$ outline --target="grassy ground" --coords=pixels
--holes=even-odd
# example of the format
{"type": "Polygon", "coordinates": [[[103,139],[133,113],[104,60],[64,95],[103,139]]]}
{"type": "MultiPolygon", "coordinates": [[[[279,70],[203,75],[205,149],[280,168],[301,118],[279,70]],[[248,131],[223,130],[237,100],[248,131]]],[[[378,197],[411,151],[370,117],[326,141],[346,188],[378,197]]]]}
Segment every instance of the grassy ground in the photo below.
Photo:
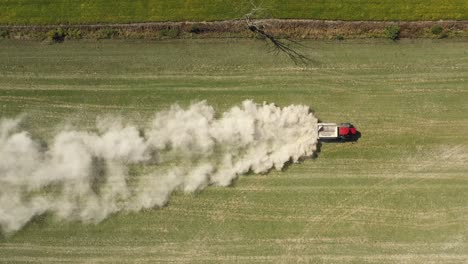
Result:
{"type": "Polygon", "coordinates": [[[442,40],[386,42],[382,41],[307,42],[305,51],[314,61],[309,67],[297,67],[281,55],[269,53],[263,43],[253,40],[186,40],[151,42],[71,42],[55,45],[2,40],[0,44],[0,113],[2,117],[27,113],[24,124],[35,136],[49,138],[60,123],[72,122],[81,128],[91,128],[97,114],[120,114],[142,123],[156,111],[176,102],[186,105],[195,100],[206,100],[221,111],[246,99],[274,102],[282,106],[293,104],[311,104],[319,118],[328,121],[351,121],[357,125],[363,136],[357,144],[324,144],[317,159],[290,166],[286,171],[241,177],[232,188],[211,187],[196,195],[174,194],[167,207],[133,214],[118,214],[97,225],[57,222],[50,216],[38,217],[25,228],[12,236],[0,237],[0,260],[8,262],[36,261],[51,262],[151,262],[160,261],[214,263],[224,262],[421,263],[466,263],[468,259],[468,106],[468,43],[442,40]]]}
{"type": "MultiPolygon", "coordinates": [[[[101,0],[20,0],[0,0],[0,24],[61,24],[118,23],[160,21],[182,21],[186,20],[195,21],[221,20],[241,18],[252,9],[251,1],[244,0],[240,1],[200,0],[121,0],[117,1],[101,0]]],[[[333,20],[434,20],[446,19],[459,20],[468,20],[468,2],[464,0],[389,0],[377,1],[359,0],[355,1],[337,0],[323,1],[319,0],[307,1],[303,0],[297,1],[269,0],[265,1],[255,1],[259,7],[266,9],[262,16],[272,18],[326,19],[333,20]]]]}

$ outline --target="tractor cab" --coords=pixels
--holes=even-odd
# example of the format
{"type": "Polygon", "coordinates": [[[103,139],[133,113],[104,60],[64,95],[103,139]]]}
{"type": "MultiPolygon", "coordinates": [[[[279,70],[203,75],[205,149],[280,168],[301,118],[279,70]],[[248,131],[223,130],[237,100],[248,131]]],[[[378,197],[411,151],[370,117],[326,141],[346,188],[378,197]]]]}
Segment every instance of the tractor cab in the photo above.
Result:
{"type": "Polygon", "coordinates": [[[343,140],[344,141],[351,141],[357,136],[358,132],[356,128],[350,123],[341,123],[339,127],[339,138],[343,140]]]}

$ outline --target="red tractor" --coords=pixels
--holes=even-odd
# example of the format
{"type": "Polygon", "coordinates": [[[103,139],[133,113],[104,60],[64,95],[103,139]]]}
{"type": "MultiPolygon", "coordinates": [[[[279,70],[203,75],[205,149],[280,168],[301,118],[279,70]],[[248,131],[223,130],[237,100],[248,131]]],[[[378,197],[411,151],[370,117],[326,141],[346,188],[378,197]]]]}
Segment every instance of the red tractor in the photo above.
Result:
{"type": "Polygon", "coordinates": [[[333,123],[318,123],[318,136],[319,140],[324,142],[331,141],[339,141],[343,142],[348,141],[357,141],[360,136],[360,132],[350,123],[343,123],[339,124],[333,123]]]}

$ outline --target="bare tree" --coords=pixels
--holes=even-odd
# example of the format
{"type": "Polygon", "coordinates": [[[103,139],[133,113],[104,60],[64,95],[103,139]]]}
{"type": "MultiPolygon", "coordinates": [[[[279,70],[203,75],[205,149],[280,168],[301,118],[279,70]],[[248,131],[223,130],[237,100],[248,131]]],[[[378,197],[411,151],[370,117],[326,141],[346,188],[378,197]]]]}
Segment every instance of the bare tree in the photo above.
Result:
{"type": "Polygon", "coordinates": [[[260,7],[252,0],[250,2],[252,7],[249,13],[245,14],[243,20],[245,21],[247,28],[258,36],[272,44],[275,51],[279,53],[283,53],[287,55],[296,65],[301,64],[308,64],[311,60],[306,56],[297,51],[292,45],[302,45],[296,41],[286,38],[280,40],[272,34],[266,31],[264,22],[256,19],[266,12],[265,8],[260,7]]]}

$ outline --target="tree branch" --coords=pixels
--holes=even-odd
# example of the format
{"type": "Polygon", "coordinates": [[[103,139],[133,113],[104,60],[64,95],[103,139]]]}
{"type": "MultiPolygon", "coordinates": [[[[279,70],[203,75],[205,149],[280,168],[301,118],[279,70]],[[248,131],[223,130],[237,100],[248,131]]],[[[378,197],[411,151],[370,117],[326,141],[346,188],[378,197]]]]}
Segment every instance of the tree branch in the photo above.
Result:
{"type": "Polygon", "coordinates": [[[266,40],[270,42],[278,53],[283,53],[287,55],[296,65],[301,64],[307,64],[312,61],[306,56],[302,54],[293,48],[291,44],[300,44],[297,42],[286,38],[287,43],[277,38],[273,35],[269,33],[264,30],[264,25],[258,23],[258,21],[255,21],[254,18],[259,16],[263,12],[266,10],[258,6],[257,6],[253,0],[251,0],[250,3],[252,7],[249,13],[243,16],[246,23],[247,28],[252,32],[266,40]]]}

